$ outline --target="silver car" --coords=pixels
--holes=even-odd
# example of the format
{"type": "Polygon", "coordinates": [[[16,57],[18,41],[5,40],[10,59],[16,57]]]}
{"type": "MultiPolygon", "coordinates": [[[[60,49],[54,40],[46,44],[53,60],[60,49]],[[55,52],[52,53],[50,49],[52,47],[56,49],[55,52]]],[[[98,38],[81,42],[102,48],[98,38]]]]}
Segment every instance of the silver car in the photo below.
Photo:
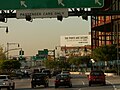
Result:
{"type": "Polygon", "coordinates": [[[7,88],[8,90],[12,89],[13,90],[15,89],[15,83],[11,78],[9,75],[0,75],[0,88],[7,88]]]}

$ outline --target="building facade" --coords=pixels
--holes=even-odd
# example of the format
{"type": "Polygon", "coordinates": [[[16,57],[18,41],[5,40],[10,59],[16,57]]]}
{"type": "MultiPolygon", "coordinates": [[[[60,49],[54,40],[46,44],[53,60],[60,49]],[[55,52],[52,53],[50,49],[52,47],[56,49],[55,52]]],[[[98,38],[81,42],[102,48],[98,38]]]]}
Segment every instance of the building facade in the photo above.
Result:
{"type": "MultiPolygon", "coordinates": [[[[101,16],[103,15],[99,16],[91,16],[91,43],[92,49],[93,49],[102,45],[104,45],[115,44],[119,46],[120,44],[120,19],[119,21],[120,15],[114,15],[110,14],[112,15],[106,16],[107,15],[101,16]]],[[[92,11],[97,11],[95,12],[104,11],[111,11],[120,10],[120,0],[104,0],[104,7],[99,9],[92,9],[92,11]]]]}

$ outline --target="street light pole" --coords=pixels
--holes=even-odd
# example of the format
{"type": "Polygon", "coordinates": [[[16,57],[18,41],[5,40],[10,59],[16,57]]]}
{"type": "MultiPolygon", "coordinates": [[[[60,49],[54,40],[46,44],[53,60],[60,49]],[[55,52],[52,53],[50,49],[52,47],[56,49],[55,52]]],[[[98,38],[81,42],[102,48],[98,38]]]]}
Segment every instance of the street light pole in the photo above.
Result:
{"type": "Polygon", "coordinates": [[[118,72],[118,76],[120,72],[119,59],[119,21],[117,24],[117,62],[118,72]]]}
{"type": "Polygon", "coordinates": [[[9,59],[9,53],[10,49],[9,51],[9,45],[16,45],[17,44],[19,48],[20,45],[18,44],[20,43],[7,43],[7,59],[9,59]]]}

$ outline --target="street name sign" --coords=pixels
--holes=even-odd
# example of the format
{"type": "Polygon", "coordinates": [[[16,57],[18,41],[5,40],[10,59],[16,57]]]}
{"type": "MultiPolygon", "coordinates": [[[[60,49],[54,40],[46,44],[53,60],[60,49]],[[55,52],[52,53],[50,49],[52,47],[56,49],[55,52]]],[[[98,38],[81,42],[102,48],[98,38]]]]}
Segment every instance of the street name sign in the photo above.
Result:
{"type": "Polygon", "coordinates": [[[25,9],[33,9],[48,8],[100,8],[104,6],[104,0],[0,0],[0,10],[10,10],[25,9]]]}
{"type": "Polygon", "coordinates": [[[32,16],[30,17],[33,18],[57,18],[57,16],[62,15],[60,16],[67,17],[68,17],[68,9],[66,8],[54,8],[56,9],[52,8],[50,9],[26,9],[20,10],[16,10],[16,18],[19,19],[23,19],[28,15],[32,16]]]}

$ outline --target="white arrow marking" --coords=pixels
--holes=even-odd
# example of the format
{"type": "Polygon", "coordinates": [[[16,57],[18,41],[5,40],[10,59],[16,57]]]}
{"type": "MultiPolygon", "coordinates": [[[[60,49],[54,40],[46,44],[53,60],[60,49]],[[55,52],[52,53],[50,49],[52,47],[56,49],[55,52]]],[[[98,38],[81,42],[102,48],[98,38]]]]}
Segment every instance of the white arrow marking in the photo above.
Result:
{"type": "Polygon", "coordinates": [[[100,0],[95,0],[95,4],[103,5],[98,1],[100,0]]]}
{"type": "Polygon", "coordinates": [[[65,6],[63,2],[63,0],[58,0],[58,5],[60,5],[65,6]]]}
{"type": "Polygon", "coordinates": [[[25,1],[20,1],[21,5],[22,6],[27,7],[27,4],[26,6],[25,1]]]}

